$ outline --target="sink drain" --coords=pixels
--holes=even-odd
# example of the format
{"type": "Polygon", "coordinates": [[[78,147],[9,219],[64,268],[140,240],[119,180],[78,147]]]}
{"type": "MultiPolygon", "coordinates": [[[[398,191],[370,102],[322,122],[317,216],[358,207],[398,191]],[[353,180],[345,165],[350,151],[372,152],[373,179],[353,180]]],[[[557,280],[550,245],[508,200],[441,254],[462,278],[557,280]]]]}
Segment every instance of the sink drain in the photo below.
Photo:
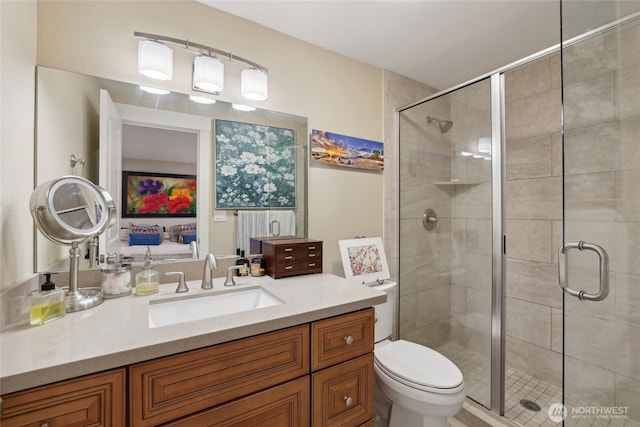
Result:
{"type": "Polygon", "coordinates": [[[540,411],[541,409],[540,405],[533,401],[527,399],[523,399],[518,402],[523,406],[523,407],[529,410],[534,411],[540,411]]]}

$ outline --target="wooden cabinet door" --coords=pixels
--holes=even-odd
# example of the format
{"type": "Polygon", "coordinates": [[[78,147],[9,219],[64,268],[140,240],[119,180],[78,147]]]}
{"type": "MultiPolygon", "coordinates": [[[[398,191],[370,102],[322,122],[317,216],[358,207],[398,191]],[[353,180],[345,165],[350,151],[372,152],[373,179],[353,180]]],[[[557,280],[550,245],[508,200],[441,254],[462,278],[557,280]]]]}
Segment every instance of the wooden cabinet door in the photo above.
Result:
{"type": "Polygon", "coordinates": [[[45,425],[49,427],[95,426],[114,427],[125,426],[125,396],[126,372],[123,368],[60,382],[3,396],[4,407],[2,411],[1,426],[6,427],[22,426],[37,427],[45,425]]]}
{"type": "Polygon", "coordinates": [[[373,353],[355,359],[312,374],[312,427],[338,426],[345,427],[355,427],[373,419],[373,398],[374,380],[373,353]]]}
{"type": "Polygon", "coordinates": [[[167,424],[167,426],[178,427],[211,427],[215,426],[240,427],[308,427],[310,422],[310,378],[306,376],[301,378],[234,401],[186,418],[167,424]]]}
{"type": "Polygon", "coordinates": [[[372,352],[374,347],[374,311],[372,307],[364,310],[323,320],[317,321],[312,323],[311,353],[312,357],[311,369],[314,371],[372,352]]]}

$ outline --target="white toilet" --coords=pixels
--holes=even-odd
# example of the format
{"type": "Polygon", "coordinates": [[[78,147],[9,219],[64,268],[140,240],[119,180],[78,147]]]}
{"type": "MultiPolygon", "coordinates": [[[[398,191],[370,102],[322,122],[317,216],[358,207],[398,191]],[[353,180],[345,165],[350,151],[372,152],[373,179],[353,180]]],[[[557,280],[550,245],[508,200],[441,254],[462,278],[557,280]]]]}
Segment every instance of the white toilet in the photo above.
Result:
{"type": "Polygon", "coordinates": [[[376,388],[377,393],[382,392],[383,396],[376,396],[376,426],[386,424],[388,409],[384,404],[384,398],[391,402],[391,412],[389,420],[389,427],[447,427],[447,417],[455,415],[462,407],[465,397],[465,391],[462,373],[455,364],[441,354],[427,347],[404,340],[390,341],[393,328],[397,283],[388,281],[375,287],[387,293],[387,302],[376,306],[376,311],[374,363],[376,388]]]}
{"type": "Polygon", "coordinates": [[[387,301],[375,307],[375,342],[374,355],[375,387],[374,399],[375,427],[447,427],[447,418],[459,412],[466,397],[462,373],[449,359],[437,352],[424,346],[403,340],[390,341],[394,325],[394,310],[398,286],[396,282],[388,281],[389,271],[381,238],[360,238],[338,241],[346,279],[353,283],[367,285],[387,293],[387,301]]]}

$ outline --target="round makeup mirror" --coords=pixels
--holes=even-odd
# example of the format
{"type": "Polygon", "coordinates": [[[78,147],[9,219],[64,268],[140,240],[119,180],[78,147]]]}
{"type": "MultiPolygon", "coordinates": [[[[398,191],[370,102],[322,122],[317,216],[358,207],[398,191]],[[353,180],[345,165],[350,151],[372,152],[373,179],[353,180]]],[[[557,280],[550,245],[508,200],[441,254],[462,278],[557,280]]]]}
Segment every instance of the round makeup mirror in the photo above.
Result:
{"type": "Polygon", "coordinates": [[[43,183],[36,188],[30,197],[30,211],[36,225],[42,234],[50,240],[61,245],[71,245],[69,252],[70,260],[69,287],[66,293],[66,312],[72,312],[82,310],[98,305],[103,301],[103,294],[98,290],[90,289],[78,290],[78,273],[80,253],[78,244],[99,235],[113,223],[115,218],[115,204],[108,192],[84,178],[76,176],[64,176],[57,179],[43,183]]]}

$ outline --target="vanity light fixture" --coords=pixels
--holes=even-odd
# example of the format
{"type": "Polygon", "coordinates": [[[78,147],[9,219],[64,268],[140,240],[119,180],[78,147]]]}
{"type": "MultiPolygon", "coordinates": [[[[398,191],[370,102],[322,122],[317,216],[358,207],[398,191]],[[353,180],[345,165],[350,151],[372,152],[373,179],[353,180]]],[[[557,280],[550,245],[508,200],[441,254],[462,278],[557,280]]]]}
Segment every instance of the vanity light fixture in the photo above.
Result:
{"type": "Polygon", "coordinates": [[[491,147],[492,141],[490,137],[483,137],[478,139],[478,152],[484,154],[491,154],[491,147]]]}
{"type": "Polygon", "coordinates": [[[268,96],[268,77],[266,73],[261,70],[254,68],[247,69],[244,69],[241,73],[241,93],[245,98],[258,101],[266,100],[268,96]]]}
{"type": "Polygon", "coordinates": [[[217,58],[213,57],[200,55],[194,59],[193,84],[194,89],[198,89],[204,91],[214,93],[218,93],[222,91],[224,86],[224,63],[217,58]]]}
{"type": "Polygon", "coordinates": [[[221,50],[187,40],[183,40],[165,36],[139,32],[135,31],[134,36],[146,39],[139,42],[139,72],[146,76],[163,80],[171,79],[171,73],[165,78],[166,73],[147,72],[151,67],[140,68],[143,61],[140,56],[145,53],[150,42],[151,49],[156,49],[166,55],[164,49],[172,50],[161,42],[177,44],[187,50],[198,54],[194,60],[192,89],[217,95],[224,87],[224,65],[222,59],[232,62],[240,62],[245,64],[249,67],[241,72],[241,94],[248,99],[259,101],[266,100],[268,96],[268,69],[252,61],[221,50]],[[145,49],[140,48],[144,43],[145,49]]]}
{"type": "Polygon", "coordinates": [[[171,80],[173,73],[173,51],[167,46],[157,41],[151,40],[141,40],[138,44],[138,72],[148,77],[160,80],[171,80]]]}
{"type": "Polygon", "coordinates": [[[232,108],[239,111],[245,111],[243,112],[253,111],[257,108],[250,106],[242,104],[232,103],[232,108]]]}
{"type": "Polygon", "coordinates": [[[202,96],[195,95],[191,95],[190,94],[189,99],[194,102],[207,105],[214,104],[216,103],[216,100],[214,99],[202,96]]]}
{"type": "Polygon", "coordinates": [[[152,94],[159,95],[165,95],[170,93],[170,91],[163,89],[140,85],[139,88],[144,91],[152,94]]]}

